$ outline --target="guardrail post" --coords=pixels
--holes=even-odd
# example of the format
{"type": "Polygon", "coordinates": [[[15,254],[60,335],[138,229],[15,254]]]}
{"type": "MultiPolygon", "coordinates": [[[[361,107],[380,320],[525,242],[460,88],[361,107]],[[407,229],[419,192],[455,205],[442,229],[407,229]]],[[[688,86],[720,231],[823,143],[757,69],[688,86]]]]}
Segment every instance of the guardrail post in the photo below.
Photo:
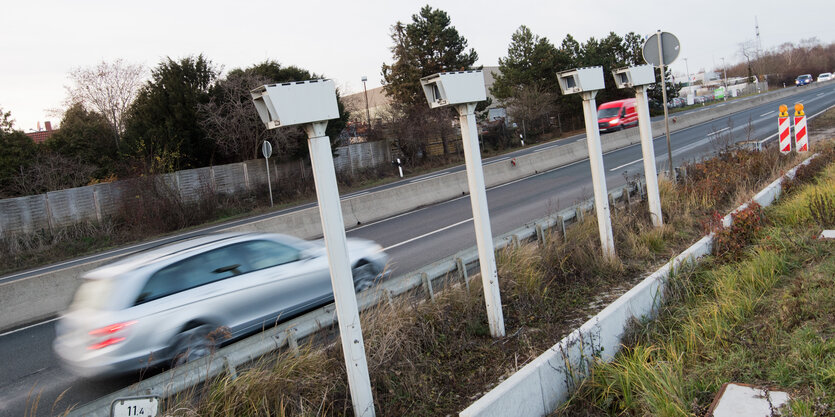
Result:
{"type": "Polygon", "coordinates": [[[520,246],[519,238],[518,235],[514,235],[516,234],[512,235],[511,239],[514,249],[518,249],[520,246]]]}
{"type": "Polygon", "coordinates": [[[545,238],[543,229],[542,225],[538,224],[537,223],[535,227],[537,243],[544,247],[545,244],[545,238]]]}
{"type": "Polygon", "coordinates": [[[615,201],[614,192],[610,192],[608,195],[608,199],[609,203],[610,206],[614,206],[615,201]]]}
{"type": "Polygon", "coordinates": [[[237,375],[236,368],[229,360],[228,356],[224,356],[223,359],[226,371],[229,377],[233,380],[237,378],[237,375]]]}
{"type": "Polygon", "coordinates": [[[567,239],[566,236],[566,227],[565,218],[561,215],[559,216],[558,217],[558,224],[560,228],[561,237],[562,237],[564,243],[567,239]]]}
{"type": "Polygon", "coordinates": [[[421,278],[425,289],[428,293],[431,301],[435,303],[435,299],[431,280],[429,278],[427,273],[423,272],[421,274],[421,278]]]}
{"type": "Polygon", "coordinates": [[[383,289],[383,293],[387,302],[389,305],[390,306],[394,306],[393,301],[391,293],[389,289],[383,289]]]}
{"type": "Polygon", "coordinates": [[[469,286],[467,269],[465,263],[464,265],[463,259],[459,257],[460,258],[456,258],[456,263],[459,274],[465,286],[468,296],[470,290],[469,286]]]}
{"type": "Polygon", "coordinates": [[[575,217],[577,221],[577,222],[581,222],[584,218],[584,214],[583,210],[582,205],[578,205],[576,208],[575,213],[575,217]]]}
{"type": "Polygon", "coordinates": [[[298,343],[296,336],[296,328],[288,328],[286,331],[287,336],[288,346],[293,353],[294,356],[297,357],[300,355],[298,343]]]}

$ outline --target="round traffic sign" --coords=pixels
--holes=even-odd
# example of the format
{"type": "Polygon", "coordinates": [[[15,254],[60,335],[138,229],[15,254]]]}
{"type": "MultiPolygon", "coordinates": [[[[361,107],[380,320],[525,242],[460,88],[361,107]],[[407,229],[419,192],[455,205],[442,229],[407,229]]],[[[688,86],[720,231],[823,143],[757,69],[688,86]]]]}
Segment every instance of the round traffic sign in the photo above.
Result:
{"type": "Polygon", "coordinates": [[[680,43],[676,36],[668,32],[658,32],[648,37],[644,44],[642,54],[646,63],[657,67],[661,66],[661,60],[663,57],[663,65],[668,65],[675,61],[679,54],[680,50],[680,43]],[[662,55],[659,53],[659,44],[658,39],[660,33],[662,55]]]}
{"type": "Polygon", "coordinates": [[[263,156],[266,158],[270,157],[272,153],[272,146],[270,142],[268,141],[264,141],[261,148],[263,156]]]}

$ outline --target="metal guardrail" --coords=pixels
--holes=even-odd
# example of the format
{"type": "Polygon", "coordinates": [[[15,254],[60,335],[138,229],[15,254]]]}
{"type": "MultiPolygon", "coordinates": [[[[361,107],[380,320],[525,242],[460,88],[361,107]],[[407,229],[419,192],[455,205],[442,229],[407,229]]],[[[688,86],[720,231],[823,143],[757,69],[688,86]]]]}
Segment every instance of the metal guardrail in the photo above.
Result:
{"type": "MultiPolygon", "coordinates": [[[[298,340],[330,329],[337,321],[334,305],[329,304],[255,335],[220,349],[212,355],[159,374],[138,383],[105,396],[71,411],[68,416],[109,416],[110,405],[119,398],[153,395],[166,398],[187,390],[223,373],[236,377],[239,366],[255,361],[264,355],[282,348],[298,349],[298,340]]],[[[427,294],[430,300],[434,300],[434,281],[454,274],[468,287],[468,272],[479,267],[477,247],[471,247],[420,269],[383,282],[377,286],[357,294],[358,307],[362,311],[421,287],[427,294]]],[[[541,243],[545,242],[547,232],[556,228],[564,238],[567,226],[582,219],[585,214],[594,210],[593,198],[563,210],[553,215],[526,224],[494,239],[496,250],[519,245],[524,241],[536,240],[541,243]]],[[[643,198],[645,182],[641,180],[628,183],[609,192],[609,203],[617,201],[631,203],[631,198],[643,198]]]]}

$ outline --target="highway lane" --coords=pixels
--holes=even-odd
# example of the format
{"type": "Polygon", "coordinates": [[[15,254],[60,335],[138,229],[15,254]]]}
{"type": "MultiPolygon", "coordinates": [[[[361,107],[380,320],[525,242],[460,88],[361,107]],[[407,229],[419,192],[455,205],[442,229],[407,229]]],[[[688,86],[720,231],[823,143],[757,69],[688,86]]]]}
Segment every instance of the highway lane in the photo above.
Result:
{"type": "MultiPolygon", "coordinates": [[[[41,394],[38,415],[50,415],[54,400],[67,390],[54,410],[63,410],[70,404],[86,402],[136,381],[136,376],[98,381],[79,379],[61,370],[49,347],[54,336],[53,322],[39,325],[0,335],[0,357],[6,359],[0,367],[0,415],[22,415],[32,399],[41,394]]],[[[473,245],[475,241],[469,197],[463,197],[353,229],[348,232],[348,236],[371,238],[389,249],[397,273],[413,270],[473,245]]],[[[505,233],[525,223],[542,217],[591,196],[590,170],[587,161],[582,161],[511,183],[491,188],[487,193],[494,236],[505,233]]],[[[732,134],[735,141],[749,139],[747,123],[751,122],[751,139],[764,139],[776,133],[776,107],[783,102],[791,107],[794,101],[802,101],[807,107],[807,114],[813,114],[835,104],[835,85],[815,90],[799,89],[793,100],[768,103],[749,110],[730,115],[730,125],[726,117],[676,132],[672,137],[674,160],[676,164],[712,153],[720,140],[710,139],[714,132],[732,134]]],[[[624,183],[624,176],[643,175],[640,144],[607,153],[604,157],[607,175],[607,184],[611,189],[624,183]]],[[[655,131],[655,150],[658,167],[666,166],[666,140],[661,132],[655,131]]],[[[546,147],[565,145],[585,138],[578,136],[525,150],[533,152],[546,147]]],[[[810,128],[814,130],[814,121],[809,121],[810,128]]],[[[505,159],[497,163],[510,163],[505,159]]]]}

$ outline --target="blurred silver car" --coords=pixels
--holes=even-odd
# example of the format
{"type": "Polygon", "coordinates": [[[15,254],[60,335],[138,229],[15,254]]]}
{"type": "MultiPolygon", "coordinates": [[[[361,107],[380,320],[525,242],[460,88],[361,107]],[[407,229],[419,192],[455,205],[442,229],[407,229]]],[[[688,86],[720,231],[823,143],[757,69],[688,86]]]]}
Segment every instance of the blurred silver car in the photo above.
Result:
{"type": "MultiPolygon", "coordinates": [[[[209,354],[220,343],[251,333],[303,312],[333,301],[333,295],[325,248],[322,242],[310,242],[285,235],[271,234],[219,234],[199,237],[133,254],[87,273],[69,308],[57,323],[54,350],[67,369],[80,376],[100,376],[133,371],[160,364],[175,366],[209,354]]],[[[388,257],[375,242],[359,239],[348,239],[347,246],[352,267],[355,287],[358,291],[369,287],[384,272],[388,257]]]]}

